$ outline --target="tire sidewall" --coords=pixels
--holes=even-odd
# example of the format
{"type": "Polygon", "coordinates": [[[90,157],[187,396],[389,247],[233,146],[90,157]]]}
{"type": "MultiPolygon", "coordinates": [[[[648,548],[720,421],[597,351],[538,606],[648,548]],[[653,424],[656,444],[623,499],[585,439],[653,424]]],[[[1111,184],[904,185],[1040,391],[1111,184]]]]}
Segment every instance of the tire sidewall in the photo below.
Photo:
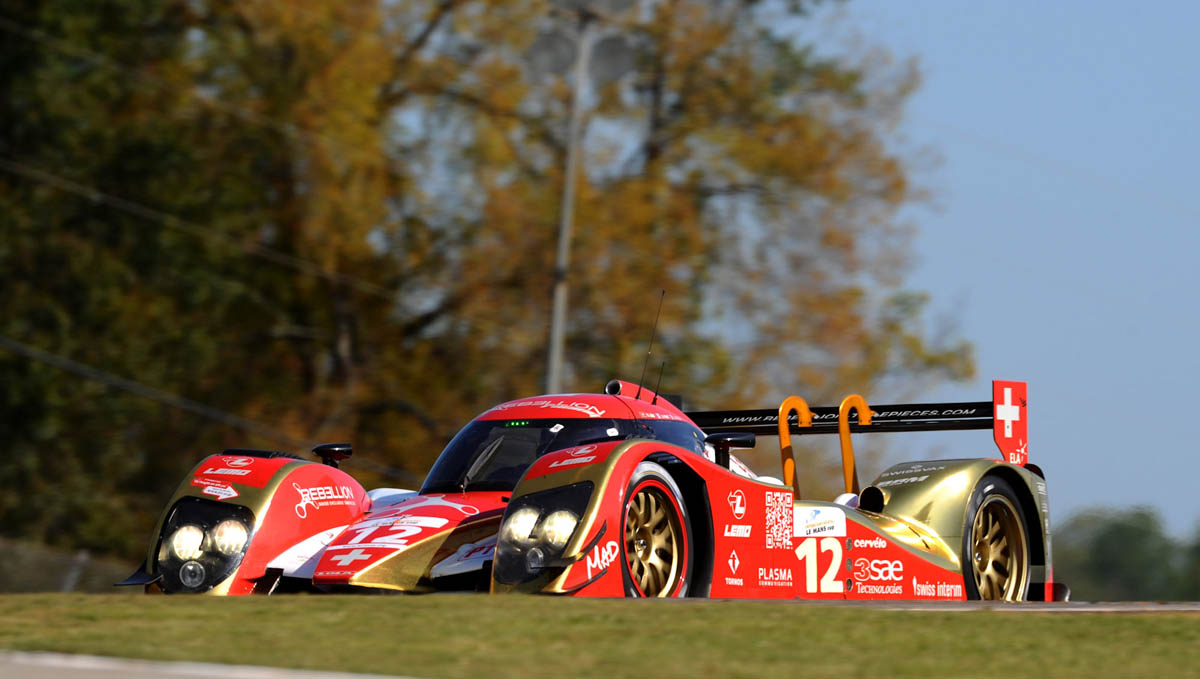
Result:
{"type": "Polygon", "coordinates": [[[1020,501],[1010,483],[999,476],[990,474],[984,476],[976,485],[967,504],[962,535],[962,570],[964,581],[964,590],[969,600],[980,600],[980,595],[975,580],[972,563],[973,524],[976,514],[987,498],[996,495],[1004,496],[1012,505],[1023,531],[1025,539],[1026,570],[1025,589],[1020,595],[1019,601],[1028,601],[1028,590],[1031,580],[1029,576],[1030,562],[1030,537],[1029,528],[1020,501]]]}
{"type": "Polygon", "coordinates": [[[655,462],[644,461],[635,468],[626,487],[621,506],[621,513],[617,524],[620,535],[618,542],[620,546],[620,561],[626,597],[639,598],[644,596],[632,580],[624,536],[626,516],[629,509],[629,503],[637,491],[648,482],[658,482],[652,485],[664,487],[677,513],[684,539],[682,552],[683,566],[678,583],[673,592],[666,596],[679,598],[686,597],[690,587],[694,560],[693,553],[693,540],[690,517],[678,486],[664,468],[655,462]]]}

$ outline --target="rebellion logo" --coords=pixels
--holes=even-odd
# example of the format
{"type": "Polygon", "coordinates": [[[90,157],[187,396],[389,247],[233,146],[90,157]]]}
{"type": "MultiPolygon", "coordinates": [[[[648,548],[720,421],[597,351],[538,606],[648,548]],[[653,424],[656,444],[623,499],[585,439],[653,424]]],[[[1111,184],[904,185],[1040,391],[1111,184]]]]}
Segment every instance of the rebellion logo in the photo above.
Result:
{"type": "Polygon", "coordinates": [[[354,501],[353,489],[348,486],[320,486],[308,488],[302,488],[296,483],[292,483],[293,487],[298,493],[300,498],[294,509],[297,516],[304,520],[307,516],[309,507],[319,508],[327,506],[342,505],[351,505],[354,501]]]}
{"type": "Polygon", "coordinates": [[[727,500],[730,506],[735,519],[741,519],[745,516],[746,506],[745,496],[742,491],[740,489],[732,491],[727,497],[727,500]]]}
{"type": "Polygon", "coordinates": [[[619,547],[615,541],[610,540],[602,546],[598,544],[586,558],[587,578],[592,579],[593,571],[601,572],[609,567],[619,554],[619,547]]]}

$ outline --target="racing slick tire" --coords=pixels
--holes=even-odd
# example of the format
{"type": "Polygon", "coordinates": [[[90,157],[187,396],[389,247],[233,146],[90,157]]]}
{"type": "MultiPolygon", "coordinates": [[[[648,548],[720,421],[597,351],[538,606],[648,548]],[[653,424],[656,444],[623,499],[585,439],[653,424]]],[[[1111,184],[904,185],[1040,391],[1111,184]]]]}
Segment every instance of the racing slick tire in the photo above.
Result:
{"type": "Polygon", "coordinates": [[[627,597],[686,597],[689,588],[694,556],[690,520],[678,486],[662,466],[646,460],[636,467],[626,490],[622,519],[621,561],[624,585],[627,597]]]}
{"type": "Polygon", "coordinates": [[[1027,599],[1030,574],[1029,532],[1019,499],[1009,483],[997,475],[986,475],[979,481],[970,497],[965,514],[962,559],[966,595],[968,599],[1023,601],[1027,599]]]}

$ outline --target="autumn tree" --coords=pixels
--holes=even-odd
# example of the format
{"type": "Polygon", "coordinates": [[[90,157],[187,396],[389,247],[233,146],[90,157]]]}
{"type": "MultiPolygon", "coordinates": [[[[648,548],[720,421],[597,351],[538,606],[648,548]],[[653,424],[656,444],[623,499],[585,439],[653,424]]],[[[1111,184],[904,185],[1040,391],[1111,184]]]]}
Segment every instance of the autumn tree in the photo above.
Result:
{"type": "MultiPolygon", "coordinates": [[[[226,413],[256,427],[213,419],[9,349],[0,352],[5,455],[0,461],[0,525],[8,533],[134,555],[173,483],[203,454],[231,445],[300,450],[307,441],[352,440],[360,458],[421,477],[448,437],[482,407],[541,390],[571,88],[570,76],[538,77],[526,57],[540,31],[579,20],[544,3],[488,0],[305,1],[149,0],[89,3],[15,1],[0,12],[0,281],[6,302],[0,336],[226,413]]],[[[587,105],[569,316],[568,388],[593,391],[612,377],[638,378],[660,288],[667,291],[657,347],[667,363],[663,390],[681,392],[696,406],[760,406],[793,392],[820,403],[851,389],[870,394],[889,377],[926,384],[971,374],[969,346],[929,334],[923,296],[902,286],[908,233],[894,219],[898,208],[922,197],[890,135],[918,75],[912,67],[826,57],[777,29],[802,18],[803,3],[660,1],[602,20],[628,38],[637,56],[634,70],[596,90],[587,105]]],[[[386,480],[360,465],[368,486],[386,480]]]]}

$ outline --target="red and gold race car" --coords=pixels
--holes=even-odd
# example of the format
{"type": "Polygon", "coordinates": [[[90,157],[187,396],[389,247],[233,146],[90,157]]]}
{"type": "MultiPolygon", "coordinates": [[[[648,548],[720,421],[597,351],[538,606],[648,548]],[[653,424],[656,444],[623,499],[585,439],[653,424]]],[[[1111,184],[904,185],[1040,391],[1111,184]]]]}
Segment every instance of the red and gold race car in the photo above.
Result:
{"type": "Polygon", "coordinates": [[[225,595],[303,591],[339,592],[377,590],[416,593],[455,590],[619,597],[691,597],[880,600],[1063,600],[1069,590],[1053,580],[1047,488],[1042,471],[1028,460],[1026,384],[995,381],[992,401],[869,406],[861,396],[851,394],[837,407],[812,407],[793,395],[775,409],[684,413],[672,400],[627,382],[612,381],[602,393],[545,395],[502,403],[477,416],[449,442],[418,491],[364,488],[337,465],[352,454],[348,444],[326,444],[313,450],[323,463],[267,451],[231,450],[203,459],[181,483],[160,519],[144,565],[122,584],[144,586],[147,591],[225,595]],[[894,465],[860,487],[850,433],[991,429],[1002,457],[918,461],[894,465]],[[824,433],[840,435],[845,492],[833,499],[806,498],[795,472],[792,438],[824,433]],[[782,463],[781,478],[758,476],[731,454],[763,435],[778,436],[782,463]]]}

